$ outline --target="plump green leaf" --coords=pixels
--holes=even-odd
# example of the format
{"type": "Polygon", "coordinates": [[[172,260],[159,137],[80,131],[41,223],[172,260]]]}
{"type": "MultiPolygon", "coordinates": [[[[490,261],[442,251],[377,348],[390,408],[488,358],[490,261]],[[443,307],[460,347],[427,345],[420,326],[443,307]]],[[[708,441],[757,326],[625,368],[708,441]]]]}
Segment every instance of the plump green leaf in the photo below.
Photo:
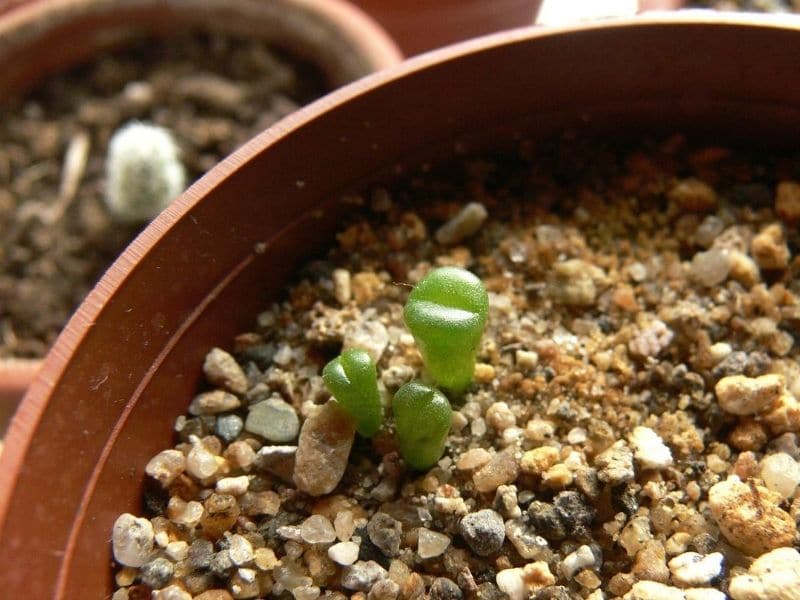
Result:
{"type": "Polygon", "coordinates": [[[440,386],[459,395],[472,381],[476,355],[488,316],[488,295],[480,279],[467,270],[455,267],[443,267],[432,271],[424,277],[410,293],[404,312],[405,322],[415,339],[422,355],[428,373],[440,386]]]}
{"type": "Polygon", "coordinates": [[[336,400],[355,421],[357,430],[363,437],[371,437],[380,429],[383,416],[378,387],[376,366],[369,354],[363,349],[353,348],[345,351],[326,365],[323,370],[322,377],[328,389],[336,400]]]}
{"type": "Polygon", "coordinates": [[[413,381],[402,386],[394,395],[392,405],[398,442],[401,454],[408,465],[415,469],[424,470],[434,465],[442,456],[451,424],[452,410],[448,399],[439,391],[421,382],[413,381]]]}

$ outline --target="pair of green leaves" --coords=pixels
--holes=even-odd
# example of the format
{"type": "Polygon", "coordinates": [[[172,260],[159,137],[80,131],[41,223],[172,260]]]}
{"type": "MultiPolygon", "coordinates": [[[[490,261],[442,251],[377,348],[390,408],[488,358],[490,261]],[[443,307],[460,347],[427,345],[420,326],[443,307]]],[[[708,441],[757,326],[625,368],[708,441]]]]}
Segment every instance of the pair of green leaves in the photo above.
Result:
{"type": "MultiPolygon", "coordinates": [[[[452,417],[452,411],[448,399],[439,391],[421,382],[411,382],[401,387],[395,394],[392,403],[399,448],[403,457],[413,469],[428,469],[442,456],[452,417]]],[[[376,367],[368,353],[361,349],[356,348],[347,350],[324,367],[322,376],[328,388],[342,407],[355,420],[357,432],[366,437],[371,437],[380,429],[382,421],[382,410],[377,383],[376,367]]]]}
{"type": "MultiPolygon", "coordinates": [[[[461,394],[471,382],[478,348],[488,314],[488,297],[481,280],[466,270],[454,267],[444,267],[431,272],[411,291],[404,312],[405,322],[417,342],[429,375],[443,388],[456,395],[461,394]]],[[[407,463],[415,469],[425,469],[433,465],[442,455],[453,412],[448,399],[436,389],[421,382],[411,382],[400,388],[394,396],[392,404],[400,451],[407,463]]],[[[325,366],[322,377],[334,397],[353,418],[360,435],[371,437],[379,430],[383,418],[375,364],[365,350],[348,349],[325,366]]]]}

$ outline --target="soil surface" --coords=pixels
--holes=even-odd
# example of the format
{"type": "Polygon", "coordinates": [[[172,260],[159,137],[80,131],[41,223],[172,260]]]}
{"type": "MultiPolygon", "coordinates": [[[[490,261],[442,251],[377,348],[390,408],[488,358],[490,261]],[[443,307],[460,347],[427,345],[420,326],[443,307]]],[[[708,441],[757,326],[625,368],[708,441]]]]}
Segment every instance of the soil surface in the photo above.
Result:
{"type": "Polygon", "coordinates": [[[120,225],[111,220],[104,204],[104,162],[109,139],[117,128],[132,120],[150,121],[171,130],[182,150],[182,156],[190,181],[195,180],[246,140],[295,109],[323,94],[327,88],[321,75],[311,67],[295,62],[257,41],[187,32],[166,41],[146,40],[49,79],[21,102],[0,111],[0,339],[0,357],[43,357],[77,305],[120,252],[143,226],[120,225]]]}
{"type": "Polygon", "coordinates": [[[343,228],[328,256],[308,264],[281,303],[268,308],[227,350],[212,349],[203,364],[208,382],[175,425],[177,443],[147,464],[143,518],[123,514],[114,527],[112,546],[118,562],[116,599],[153,598],[293,598],[589,600],[736,600],[793,598],[799,588],[800,434],[800,279],[800,159],[693,146],[679,136],[654,144],[624,148],[572,139],[521,145],[513,156],[485,156],[419,172],[397,185],[363,191],[366,210],[343,228]],[[425,473],[408,469],[396,444],[390,398],[404,383],[427,376],[416,344],[402,320],[409,289],[434,266],[458,265],[477,274],[488,289],[490,310],[470,389],[452,402],[454,414],[443,458],[425,473]],[[375,357],[386,417],[383,430],[370,440],[358,436],[319,376],[323,365],[346,347],[361,347],[375,357]]]}

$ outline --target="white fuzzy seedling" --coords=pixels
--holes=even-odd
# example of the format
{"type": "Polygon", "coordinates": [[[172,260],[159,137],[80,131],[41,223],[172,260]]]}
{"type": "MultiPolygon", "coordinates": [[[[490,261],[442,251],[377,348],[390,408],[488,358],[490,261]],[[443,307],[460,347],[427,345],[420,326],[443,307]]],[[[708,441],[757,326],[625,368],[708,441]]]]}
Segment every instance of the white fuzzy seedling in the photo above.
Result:
{"type": "Polygon", "coordinates": [[[106,204],[113,217],[121,222],[143,222],[151,220],[185,190],[185,171],[179,157],[179,149],[168,130],[157,126],[133,121],[115,132],[110,141],[106,164],[107,189],[106,204]]]}

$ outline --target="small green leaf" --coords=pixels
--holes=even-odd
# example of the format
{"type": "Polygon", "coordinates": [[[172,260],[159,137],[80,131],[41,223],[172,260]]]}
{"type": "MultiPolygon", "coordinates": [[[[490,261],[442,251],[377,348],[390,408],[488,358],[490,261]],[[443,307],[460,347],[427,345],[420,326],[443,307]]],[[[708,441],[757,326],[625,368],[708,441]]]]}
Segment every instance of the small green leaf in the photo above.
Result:
{"type": "Polygon", "coordinates": [[[392,403],[398,442],[401,454],[407,463],[414,469],[424,470],[434,465],[442,457],[452,418],[452,410],[448,399],[439,391],[421,382],[413,381],[402,386],[394,395],[392,403]]]}
{"type": "Polygon", "coordinates": [[[459,395],[472,381],[476,356],[488,315],[488,295],[480,279],[470,272],[456,267],[443,267],[432,271],[423,278],[411,292],[405,307],[404,316],[406,324],[416,340],[429,374],[440,386],[459,395]]]}
{"type": "Polygon", "coordinates": [[[345,351],[326,365],[323,370],[322,376],[326,386],[336,400],[355,421],[357,430],[363,437],[371,437],[380,429],[383,416],[378,387],[376,366],[369,354],[361,348],[352,348],[345,351]]]}

